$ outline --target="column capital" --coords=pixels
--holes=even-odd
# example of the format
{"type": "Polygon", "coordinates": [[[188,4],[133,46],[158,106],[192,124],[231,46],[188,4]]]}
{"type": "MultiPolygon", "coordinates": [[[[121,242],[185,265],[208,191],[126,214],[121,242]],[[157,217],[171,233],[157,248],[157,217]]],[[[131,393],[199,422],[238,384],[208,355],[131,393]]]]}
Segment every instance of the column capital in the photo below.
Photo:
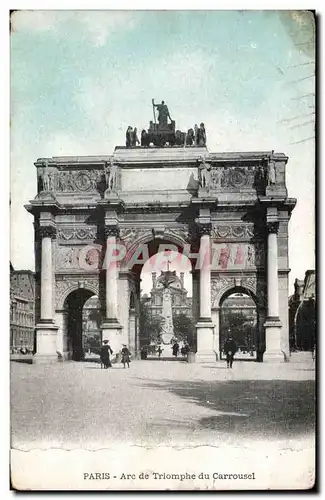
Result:
{"type": "Polygon", "coordinates": [[[56,237],[56,227],[48,225],[49,226],[40,226],[38,229],[39,237],[42,239],[46,237],[50,237],[51,239],[55,239],[56,237]]]}
{"type": "Polygon", "coordinates": [[[266,224],[267,232],[270,233],[276,233],[277,235],[279,226],[279,221],[267,221],[266,224]]]}
{"type": "Polygon", "coordinates": [[[211,222],[207,222],[209,223],[198,223],[197,228],[198,226],[198,232],[200,236],[206,235],[210,235],[211,234],[212,226],[211,222]]]}
{"type": "Polygon", "coordinates": [[[119,234],[119,227],[116,225],[105,225],[104,229],[105,237],[106,238],[115,236],[116,238],[119,234]]]}

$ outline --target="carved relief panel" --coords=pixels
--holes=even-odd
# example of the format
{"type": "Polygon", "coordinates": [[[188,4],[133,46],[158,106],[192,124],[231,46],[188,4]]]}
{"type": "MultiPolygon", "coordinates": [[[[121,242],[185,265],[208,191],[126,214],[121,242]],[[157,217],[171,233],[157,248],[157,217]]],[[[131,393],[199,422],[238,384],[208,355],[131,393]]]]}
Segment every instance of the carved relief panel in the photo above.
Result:
{"type": "Polygon", "coordinates": [[[234,225],[219,225],[212,227],[211,234],[211,239],[251,239],[254,235],[254,228],[253,224],[249,225],[248,224],[234,225]]]}
{"type": "Polygon", "coordinates": [[[55,270],[79,270],[79,247],[64,247],[56,244],[55,249],[55,270]]]}
{"type": "Polygon", "coordinates": [[[264,267],[265,261],[264,243],[212,243],[212,269],[217,270],[225,270],[247,268],[264,267]]]}
{"type": "Polygon", "coordinates": [[[258,166],[248,165],[240,167],[239,166],[213,165],[211,169],[211,174],[210,189],[220,190],[226,188],[230,190],[251,189],[255,189],[255,181],[259,174],[261,167],[258,166]]]}
{"type": "Polygon", "coordinates": [[[57,238],[60,244],[69,244],[73,241],[77,243],[79,242],[81,243],[94,241],[97,236],[97,226],[86,227],[70,226],[64,227],[65,226],[60,227],[60,225],[57,230],[57,238]]]}
{"type": "Polygon", "coordinates": [[[55,246],[55,267],[56,271],[74,271],[89,272],[101,270],[103,253],[101,246],[96,244],[86,244],[82,246],[78,245],[72,245],[68,246],[58,245],[55,246]]]}
{"type": "Polygon", "coordinates": [[[59,169],[48,162],[44,162],[43,166],[38,168],[38,191],[41,192],[47,191],[48,192],[60,192],[65,193],[74,192],[85,193],[98,191],[98,184],[100,181],[103,174],[103,169],[65,170],[59,169]]]}

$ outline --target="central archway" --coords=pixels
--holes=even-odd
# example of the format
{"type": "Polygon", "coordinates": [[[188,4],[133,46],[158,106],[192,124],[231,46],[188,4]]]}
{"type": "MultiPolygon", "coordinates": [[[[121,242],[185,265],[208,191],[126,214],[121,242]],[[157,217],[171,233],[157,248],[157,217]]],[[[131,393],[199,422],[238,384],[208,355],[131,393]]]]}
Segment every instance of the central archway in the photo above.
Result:
{"type": "Polygon", "coordinates": [[[230,334],[235,340],[238,349],[236,355],[236,359],[250,360],[257,360],[258,354],[258,346],[260,342],[259,335],[259,318],[257,305],[252,293],[250,293],[245,289],[239,287],[230,290],[224,294],[220,301],[219,332],[220,351],[221,359],[225,359],[224,344],[230,334]]]}
{"type": "MultiPolygon", "coordinates": [[[[138,304],[137,310],[138,316],[137,325],[139,329],[138,335],[140,352],[143,359],[150,357],[162,359],[173,359],[172,345],[179,341],[176,330],[171,326],[176,318],[178,319],[177,328],[181,319],[183,320],[182,327],[187,315],[192,317],[192,300],[186,294],[192,295],[192,278],[191,274],[192,264],[183,251],[183,246],[176,243],[176,239],[147,237],[139,242],[136,247],[132,245],[137,253],[137,261],[129,257],[133,265],[129,267],[135,282],[135,300],[138,304]],[[166,313],[166,307],[165,281],[169,292],[170,314],[166,313]],[[159,350],[162,354],[158,357],[159,350]]],[[[179,355],[182,347],[184,342],[179,342],[179,355]]],[[[128,314],[132,320],[132,305],[128,314]]]]}

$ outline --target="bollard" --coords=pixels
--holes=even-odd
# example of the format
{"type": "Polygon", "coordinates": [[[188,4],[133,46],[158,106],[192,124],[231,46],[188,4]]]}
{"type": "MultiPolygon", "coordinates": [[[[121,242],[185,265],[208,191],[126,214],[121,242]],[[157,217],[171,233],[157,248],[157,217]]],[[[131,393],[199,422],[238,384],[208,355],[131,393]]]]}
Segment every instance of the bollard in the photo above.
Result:
{"type": "Polygon", "coordinates": [[[195,363],[195,353],[193,352],[189,352],[187,355],[187,362],[190,363],[195,363]]]}

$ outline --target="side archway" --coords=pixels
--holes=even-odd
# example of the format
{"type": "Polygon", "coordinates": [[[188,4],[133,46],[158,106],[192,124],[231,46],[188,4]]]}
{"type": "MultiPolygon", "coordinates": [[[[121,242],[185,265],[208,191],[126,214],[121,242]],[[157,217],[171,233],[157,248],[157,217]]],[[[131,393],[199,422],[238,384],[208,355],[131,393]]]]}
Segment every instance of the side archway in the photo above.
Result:
{"type": "Polygon", "coordinates": [[[56,282],[56,310],[60,310],[64,309],[64,305],[67,298],[71,293],[77,290],[82,289],[87,290],[93,294],[99,296],[99,282],[96,280],[85,280],[79,279],[81,280],[68,280],[60,281],[56,282]]]}
{"type": "Polygon", "coordinates": [[[88,299],[94,296],[98,296],[98,287],[95,282],[85,287],[83,282],[69,282],[57,297],[57,301],[56,316],[55,320],[58,327],[57,347],[58,355],[64,359],[72,359],[76,361],[80,361],[84,359],[84,333],[85,325],[83,319],[83,308],[88,299]]]}

